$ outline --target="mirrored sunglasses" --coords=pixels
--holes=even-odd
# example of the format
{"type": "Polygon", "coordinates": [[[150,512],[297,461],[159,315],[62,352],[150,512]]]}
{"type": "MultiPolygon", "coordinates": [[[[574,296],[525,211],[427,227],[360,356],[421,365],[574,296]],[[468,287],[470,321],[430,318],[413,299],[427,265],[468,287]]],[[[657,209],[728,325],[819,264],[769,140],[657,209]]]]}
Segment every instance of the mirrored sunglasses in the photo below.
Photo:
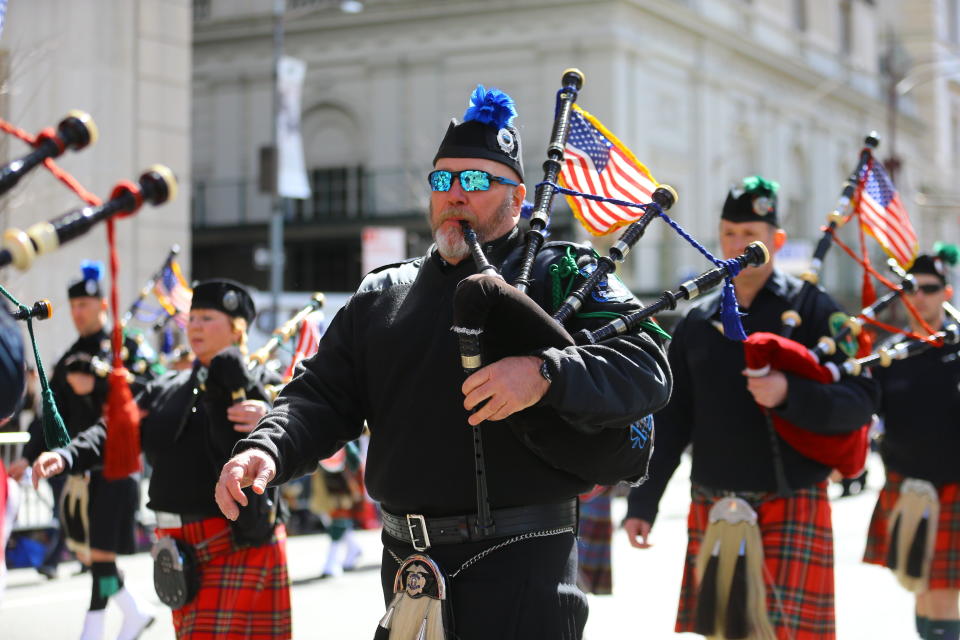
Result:
{"type": "Polygon", "coordinates": [[[938,293],[944,289],[944,285],[935,283],[929,283],[925,284],[920,284],[916,286],[916,291],[919,292],[921,291],[925,294],[930,295],[938,293]]]}
{"type": "Polygon", "coordinates": [[[428,175],[428,181],[432,190],[436,192],[448,192],[452,186],[454,179],[459,178],[461,187],[465,192],[487,191],[493,182],[515,186],[519,186],[517,182],[501,176],[496,176],[481,170],[465,170],[461,171],[435,170],[428,175]]]}

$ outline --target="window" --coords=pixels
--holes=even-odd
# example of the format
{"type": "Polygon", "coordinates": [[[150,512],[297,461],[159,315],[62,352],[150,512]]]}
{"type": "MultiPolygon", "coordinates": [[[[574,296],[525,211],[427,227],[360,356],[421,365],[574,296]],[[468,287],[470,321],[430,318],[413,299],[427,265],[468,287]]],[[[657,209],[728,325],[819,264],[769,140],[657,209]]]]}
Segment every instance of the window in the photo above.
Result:
{"type": "Polygon", "coordinates": [[[946,0],[946,13],[947,31],[946,36],[949,42],[955,45],[960,44],[960,15],[960,0],[946,0]]]}
{"type": "Polygon", "coordinates": [[[953,164],[955,167],[960,166],[960,119],[957,114],[957,108],[960,108],[960,101],[955,101],[953,113],[951,116],[951,149],[953,164]]]}
{"type": "Polygon", "coordinates": [[[363,217],[363,171],[361,167],[336,167],[332,168],[313,169],[309,173],[312,194],[307,200],[294,200],[294,220],[301,222],[363,217]]]}
{"type": "Polygon", "coordinates": [[[841,45],[840,53],[846,56],[850,55],[853,49],[852,0],[840,0],[839,7],[839,33],[841,45]]]}
{"type": "Polygon", "coordinates": [[[195,22],[209,18],[211,14],[211,0],[193,0],[193,18],[195,22]]]}
{"type": "Polygon", "coordinates": [[[805,32],[807,28],[807,4],[806,0],[793,0],[793,22],[795,29],[801,32],[805,32]]]}

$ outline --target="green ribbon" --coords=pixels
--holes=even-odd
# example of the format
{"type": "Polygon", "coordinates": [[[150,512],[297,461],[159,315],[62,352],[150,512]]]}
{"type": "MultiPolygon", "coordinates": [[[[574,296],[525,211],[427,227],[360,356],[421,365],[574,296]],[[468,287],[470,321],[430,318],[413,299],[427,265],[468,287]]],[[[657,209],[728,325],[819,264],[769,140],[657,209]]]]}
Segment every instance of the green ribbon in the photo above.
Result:
{"type": "MultiPolygon", "coordinates": [[[[549,270],[550,277],[554,311],[559,307],[569,294],[573,287],[575,277],[579,271],[571,246],[567,247],[565,255],[560,258],[559,262],[552,265],[549,270]],[[565,278],[566,284],[561,283],[565,278]]],[[[613,319],[622,318],[623,314],[606,311],[596,311],[594,312],[584,312],[575,314],[579,318],[600,318],[613,319]]],[[[672,337],[653,321],[643,321],[639,325],[649,332],[668,340],[672,337]]],[[[616,277],[612,275],[608,277],[616,277]]]]}

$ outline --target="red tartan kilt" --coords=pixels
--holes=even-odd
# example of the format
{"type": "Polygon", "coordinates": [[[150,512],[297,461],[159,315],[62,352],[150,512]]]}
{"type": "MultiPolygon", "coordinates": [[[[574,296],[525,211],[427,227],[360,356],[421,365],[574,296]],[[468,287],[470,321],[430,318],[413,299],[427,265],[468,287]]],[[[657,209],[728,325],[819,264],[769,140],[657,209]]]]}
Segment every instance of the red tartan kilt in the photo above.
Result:
{"type": "MultiPolygon", "coordinates": [[[[929,589],[960,589],[960,537],[960,483],[950,483],[938,487],[940,509],[929,583],[929,589]]],[[[893,471],[887,471],[885,485],[879,495],[868,530],[867,543],[863,559],[867,563],[885,566],[889,542],[889,517],[900,495],[900,487],[905,477],[893,471]]]]}
{"type": "MultiPolygon", "coordinates": [[[[814,487],[797,490],[789,499],[779,498],[774,494],[764,494],[759,503],[748,500],[757,512],[764,549],[764,578],[767,594],[767,611],[779,640],[835,640],[832,522],[825,482],[814,487]]],[[[694,631],[697,599],[695,573],[696,559],[708,520],[709,509],[715,501],[695,484],[691,491],[693,499],[688,516],[688,544],[676,628],[677,633],[694,631]]]]}
{"type": "MultiPolygon", "coordinates": [[[[174,626],[178,640],[213,640],[220,638],[251,640],[286,639],[291,638],[290,580],[287,572],[286,533],[284,525],[276,525],[276,542],[256,547],[237,547],[229,534],[220,537],[198,552],[200,571],[200,588],[193,601],[181,608],[172,611],[174,626]]],[[[210,518],[173,529],[156,529],[157,535],[168,535],[195,545],[229,527],[225,518],[210,518]]]]}

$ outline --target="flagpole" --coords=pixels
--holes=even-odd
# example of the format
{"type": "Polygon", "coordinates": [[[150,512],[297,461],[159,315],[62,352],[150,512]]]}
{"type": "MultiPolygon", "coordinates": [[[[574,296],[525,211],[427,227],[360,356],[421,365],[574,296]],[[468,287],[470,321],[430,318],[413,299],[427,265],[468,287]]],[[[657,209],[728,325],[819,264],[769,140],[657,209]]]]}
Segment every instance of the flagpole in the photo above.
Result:
{"type": "Polygon", "coordinates": [[[284,249],[284,222],[286,203],[284,198],[279,193],[279,157],[277,123],[280,110],[279,64],[283,53],[284,28],[283,19],[285,8],[285,0],[274,0],[273,13],[273,65],[272,70],[273,92],[273,102],[271,126],[271,136],[273,151],[273,187],[272,210],[269,232],[270,254],[270,281],[271,303],[270,326],[276,326],[278,321],[280,298],[280,294],[283,288],[283,279],[285,258],[284,249]]]}

